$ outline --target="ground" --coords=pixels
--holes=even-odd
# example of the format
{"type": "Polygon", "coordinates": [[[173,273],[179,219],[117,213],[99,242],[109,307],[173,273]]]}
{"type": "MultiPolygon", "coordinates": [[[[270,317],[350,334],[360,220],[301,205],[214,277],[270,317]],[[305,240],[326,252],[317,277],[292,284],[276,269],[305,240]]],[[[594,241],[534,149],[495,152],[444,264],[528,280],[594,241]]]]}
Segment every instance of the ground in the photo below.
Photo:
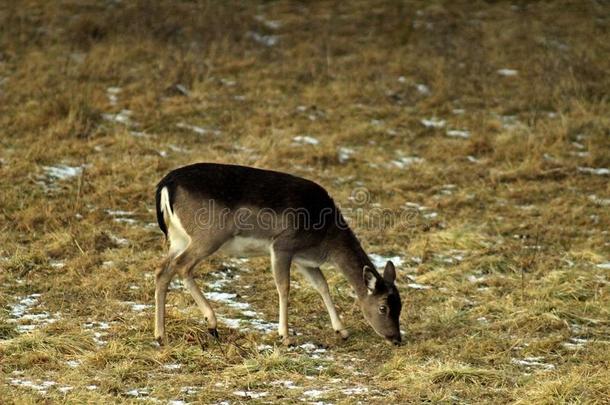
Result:
{"type": "Polygon", "coordinates": [[[282,401],[297,403],[608,403],[610,399],[609,235],[610,177],[610,5],[604,1],[446,1],[254,2],[27,0],[0,4],[0,398],[2,403],[258,403],[282,401]],[[405,342],[400,348],[385,344],[364,321],[349,286],[339,272],[325,268],[334,298],[352,335],[346,342],[334,336],[320,297],[295,274],[289,316],[297,347],[283,348],[276,337],[277,298],[267,260],[213,257],[198,268],[197,279],[221,316],[219,342],[212,338],[191,297],[176,279],[168,296],[168,345],[160,347],[153,340],[154,273],[168,248],[155,222],[154,189],[157,181],[172,168],[199,161],[238,163],[285,171],[317,181],[327,189],[342,208],[364,246],[378,263],[393,257],[404,305],[401,322],[405,342]]]}

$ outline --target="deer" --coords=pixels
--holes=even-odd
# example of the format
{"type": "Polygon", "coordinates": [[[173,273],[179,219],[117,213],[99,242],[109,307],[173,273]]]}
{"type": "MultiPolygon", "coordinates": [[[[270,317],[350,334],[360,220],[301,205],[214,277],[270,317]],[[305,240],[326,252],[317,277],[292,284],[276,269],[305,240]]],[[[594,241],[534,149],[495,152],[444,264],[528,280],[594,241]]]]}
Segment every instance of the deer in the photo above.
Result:
{"type": "Polygon", "coordinates": [[[175,274],[179,274],[206,321],[209,333],[218,339],[217,320],[213,308],[195,283],[193,271],[201,261],[216,252],[231,256],[247,257],[269,255],[273,277],[279,298],[278,334],[284,345],[292,345],[288,325],[288,312],[291,266],[296,269],[320,295],[329,315],[332,329],[345,340],[349,337],[330,295],[328,283],[320,268],[322,264],[330,264],[341,272],[353,289],[365,320],[379,336],[395,346],[401,344],[399,321],[402,305],[396,283],[396,269],[391,261],[387,261],[382,276],[377,270],[327,191],[315,182],[286,173],[245,166],[214,163],[196,163],[170,171],[158,184],[156,190],[156,207],[157,221],[169,244],[168,254],[155,275],[155,338],[160,345],[165,344],[165,306],[168,287],[175,274]]]}

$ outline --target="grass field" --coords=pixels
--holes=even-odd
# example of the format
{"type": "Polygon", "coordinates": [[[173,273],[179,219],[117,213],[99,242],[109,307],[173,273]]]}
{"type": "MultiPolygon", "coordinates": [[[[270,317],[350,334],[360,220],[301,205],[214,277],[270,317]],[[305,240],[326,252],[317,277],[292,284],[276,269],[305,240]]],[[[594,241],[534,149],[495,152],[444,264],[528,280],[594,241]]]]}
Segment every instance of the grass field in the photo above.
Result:
{"type": "Polygon", "coordinates": [[[287,2],[25,0],[0,4],[0,403],[324,403],[610,403],[610,4],[606,1],[411,1],[287,2]],[[220,316],[220,342],[211,337],[190,295],[176,279],[168,296],[167,345],[159,348],[153,341],[154,274],[166,252],[165,241],[154,220],[154,186],[172,168],[199,161],[237,163],[285,171],[312,179],[326,187],[347,215],[368,253],[395,260],[403,303],[404,344],[397,348],[385,344],[364,321],[346,280],[331,268],[325,269],[333,297],[352,336],[345,343],[335,337],[321,299],[297,274],[293,280],[289,320],[297,347],[284,348],[276,337],[277,297],[267,259],[236,259],[214,256],[197,270],[198,280],[220,316]],[[392,219],[408,213],[406,221],[375,221],[380,209],[392,219]]]}

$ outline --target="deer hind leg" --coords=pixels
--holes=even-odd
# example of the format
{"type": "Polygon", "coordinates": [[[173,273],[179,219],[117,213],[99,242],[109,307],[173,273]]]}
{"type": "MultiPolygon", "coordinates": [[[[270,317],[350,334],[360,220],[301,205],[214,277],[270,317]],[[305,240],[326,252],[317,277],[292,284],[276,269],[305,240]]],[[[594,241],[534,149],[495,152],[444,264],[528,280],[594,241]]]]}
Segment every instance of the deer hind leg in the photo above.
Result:
{"type": "Polygon", "coordinates": [[[214,312],[209,302],[198,287],[195,281],[192,273],[194,269],[199,262],[199,260],[184,267],[180,273],[185,284],[185,285],[189,291],[207,322],[208,330],[215,338],[219,337],[217,329],[217,320],[214,312]]]}
{"type": "Polygon", "coordinates": [[[220,241],[214,241],[207,239],[197,240],[195,244],[187,249],[177,260],[176,270],[180,275],[186,287],[195,301],[197,305],[208,325],[208,331],[216,338],[218,338],[217,325],[217,319],[213,309],[209,302],[202,293],[194,280],[193,271],[200,262],[206,257],[210,255],[217,250],[221,243],[220,241]]]}
{"type": "Polygon", "coordinates": [[[282,251],[276,251],[273,247],[270,249],[271,255],[271,261],[274,278],[279,297],[279,321],[278,332],[279,336],[283,338],[283,343],[287,345],[291,344],[288,333],[288,323],[287,319],[288,307],[288,299],[290,287],[290,275],[291,255],[282,251]]]}
{"type": "Polygon", "coordinates": [[[340,334],[343,339],[347,339],[349,336],[349,332],[344,327],[330,295],[327,281],[320,269],[316,267],[297,266],[297,270],[305,277],[312,286],[321,296],[328,312],[331,322],[333,328],[337,334],[340,334]]]}
{"type": "Polygon", "coordinates": [[[155,339],[162,345],[165,340],[165,307],[167,291],[170,282],[176,272],[176,263],[182,262],[185,253],[191,244],[191,238],[184,228],[178,216],[172,211],[169,201],[169,196],[167,188],[163,188],[161,196],[161,201],[164,220],[167,225],[167,236],[169,244],[169,249],[168,256],[156,274],[155,287],[155,339]]]}
{"type": "Polygon", "coordinates": [[[167,291],[169,284],[175,273],[175,269],[173,265],[173,258],[168,257],[164,262],[156,274],[155,285],[155,329],[154,336],[157,341],[161,346],[165,341],[165,304],[167,291]]]}

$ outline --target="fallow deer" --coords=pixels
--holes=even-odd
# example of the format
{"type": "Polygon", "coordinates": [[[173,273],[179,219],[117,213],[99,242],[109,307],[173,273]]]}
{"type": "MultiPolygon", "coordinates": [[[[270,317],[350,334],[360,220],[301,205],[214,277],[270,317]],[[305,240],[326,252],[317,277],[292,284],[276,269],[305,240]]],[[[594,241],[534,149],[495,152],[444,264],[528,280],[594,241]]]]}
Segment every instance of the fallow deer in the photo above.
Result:
{"type": "Polygon", "coordinates": [[[292,263],[320,294],[327,309],[333,329],[345,339],[348,335],[331,298],[326,280],[319,267],[324,263],[332,264],[341,271],[355,292],[365,319],[379,335],[395,345],[401,342],[399,323],[401,300],[395,284],[396,272],[393,263],[388,260],[383,275],[379,274],[327,191],[317,183],[285,173],[242,166],[210,163],[200,163],[179,168],[170,172],[159,182],[156,192],[156,208],[158,224],[169,240],[169,253],[161,268],[156,272],[155,301],[156,309],[155,338],[162,344],[165,340],[165,302],[168,286],[173,276],[178,273],[206,319],[210,333],[218,337],[216,316],[211,306],[194,281],[193,270],[205,258],[217,251],[230,255],[245,256],[270,254],[272,272],[279,296],[279,334],[288,344],[288,303],[290,284],[290,271],[292,263]]]}

